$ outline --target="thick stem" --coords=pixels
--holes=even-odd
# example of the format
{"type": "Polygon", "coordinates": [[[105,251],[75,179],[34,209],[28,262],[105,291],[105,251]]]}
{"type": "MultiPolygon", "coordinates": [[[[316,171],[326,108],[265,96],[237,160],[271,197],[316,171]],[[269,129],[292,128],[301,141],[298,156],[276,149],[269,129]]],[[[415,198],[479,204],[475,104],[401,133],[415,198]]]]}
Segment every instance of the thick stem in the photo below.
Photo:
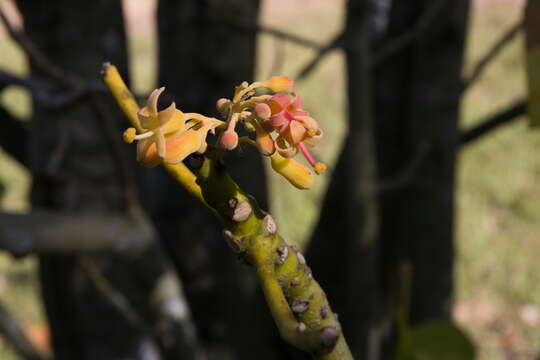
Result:
{"type": "Polygon", "coordinates": [[[298,348],[311,353],[318,359],[353,359],[342,333],[340,324],[331,309],[325,294],[319,284],[315,281],[303,255],[294,247],[289,245],[277,234],[275,223],[271,216],[259,208],[256,202],[237,185],[226,172],[223,165],[207,158],[197,172],[199,184],[206,202],[213,208],[226,229],[225,236],[230,246],[241,258],[254,267],[258,275],[269,307],[282,337],[285,341],[298,348]]]}
{"type": "MultiPolygon", "coordinates": [[[[224,235],[227,242],[233,251],[242,259],[255,268],[275,322],[283,339],[292,345],[313,354],[318,360],[344,360],[353,359],[341,330],[337,317],[332,311],[324,292],[314,279],[303,255],[294,247],[288,245],[276,232],[276,225],[271,216],[258,207],[256,201],[239,187],[228,174],[220,160],[211,159],[214,152],[210,151],[195,167],[195,175],[186,168],[190,176],[177,175],[175,179],[214,213],[225,227],[224,235]]],[[[139,126],[130,94],[114,66],[106,63],[103,68],[103,80],[134,127],[139,126]]]]}

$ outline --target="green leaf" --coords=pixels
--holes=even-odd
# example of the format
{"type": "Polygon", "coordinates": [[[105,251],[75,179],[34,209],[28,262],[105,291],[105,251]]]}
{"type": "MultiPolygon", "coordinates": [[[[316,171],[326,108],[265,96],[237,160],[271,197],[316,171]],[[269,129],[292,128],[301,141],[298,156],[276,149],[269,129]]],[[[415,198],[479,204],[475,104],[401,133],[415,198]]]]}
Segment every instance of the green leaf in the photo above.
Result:
{"type": "Polygon", "coordinates": [[[535,127],[540,126],[540,22],[537,20],[540,19],[540,2],[537,0],[528,0],[524,14],[524,26],[526,38],[526,63],[529,95],[528,104],[528,111],[531,126],[535,127]]]}
{"type": "Polygon", "coordinates": [[[402,348],[397,357],[398,360],[473,360],[475,357],[475,349],[473,344],[467,335],[458,327],[449,321],[442,320],[425,323],[413,328],[409,335],[408,343],[406,348],[402,348]]]}

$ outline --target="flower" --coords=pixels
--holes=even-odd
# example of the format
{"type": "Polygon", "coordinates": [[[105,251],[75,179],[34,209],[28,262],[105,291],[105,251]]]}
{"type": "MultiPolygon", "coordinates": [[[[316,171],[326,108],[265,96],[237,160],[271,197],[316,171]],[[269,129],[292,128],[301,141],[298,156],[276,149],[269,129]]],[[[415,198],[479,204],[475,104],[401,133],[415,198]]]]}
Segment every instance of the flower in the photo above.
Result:
{"type": "Polygon", "coordinates": [[[324,172],[326,168],[322,163],[316,161],[308,150],[306,146],[314,147],[322,137],[323,133],[318,124],[308,113],[302,109],[302,103],[299,97],[292,93],[292,99],[288,94],[282,93],[278,93],[270,98],[266,103],[258,104],[255,113],[259,115],[264,125],[268,130],[277,132],[278,136],[275,141],[275,146],[279,154],[287,158],[293,157],[300,150],[307,160],[313,167],[318,174],[324,172]]]}
{"type": "Polygon", "coordinates": [[[195,152],[204,152],[206,148],[206,136],[209,131],[214,131],[215,127],[219,126],[222,122],[216,119],[205,117],[199,114],[185,114],[176,108],[174,101],[168,108],[158,112],[157,107],[158,99],[164,88],[153,90],[148,99],[147,105],[138,111],[138,116],[142,129],[142,134],[135,135],[135,129],[129,127],[124,134],[124,140],[129,143],[138,140],[137,149],[137,160],[147,167],[153,167],[162,163],[173,164],[183,161],[186,157],[195,152]]]}
{"type": "Polygon", "coordinates": [[[299,189],[309,189],[313,185],[314,181],[314,177],[310,169],[298,162],[293,159],[284,157],[277,152],[270,156],[271,164],[272,169],[281,175],[287,180],[294,186],[299,189]]]}

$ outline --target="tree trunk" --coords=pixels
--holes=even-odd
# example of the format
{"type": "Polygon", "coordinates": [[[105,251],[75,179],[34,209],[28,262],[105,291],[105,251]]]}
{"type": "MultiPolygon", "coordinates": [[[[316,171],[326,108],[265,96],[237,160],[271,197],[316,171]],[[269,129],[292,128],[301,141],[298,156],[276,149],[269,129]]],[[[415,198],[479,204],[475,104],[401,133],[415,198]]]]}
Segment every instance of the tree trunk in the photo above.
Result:
{"type": "Polygon", "coordinates": [[[392,320],[399,289],[398,273],[400,264],[404,261],[411,263],[413,272],[410,317],[413,324],[431,319],[448,316],[452,297],[454,184],[455,160],[458,138],[457,125],[460,94],[460,78],[468,11],[468,0],[440,2],[437,10],[433,1],[349,1],[347,20],[347,52],[350,131],[331,182],[308,255],[321,283],[333,301],[354,354],[359,358],[370,359],[389,358],[394,351],[380,342],[389,336],[388,320],[392,320]],[[429,11],[431,18],[406,46],[379,64],[371,64],[370,52],[377,52],[389,42],[415,29],[429,11]],[[374,183],[371,176],[376,167],[378,180],[374,183]],[[371,76],[369,67],[377,69],[371,76]],[[370,144],[375,136],[375,148],[370,144]],[[374,103],[372,116],[370,109],[374,103]]]}
{"type": "MultiPolygon", "coordinates": [[[[221,228],[206,210],[193,201],[176,183],[170,181],[166,172],[153,170],[153,174],[146,174],[147,179],[159,184],[165,205],[156,206],[154,214],[173,253],[180,273],[185,282],[187,296],[193,305],[193,312],[207,345],[216,349],[210,355],[219,358],[224,358],[223,349],[229,356],[233,354],[239,359],[252,359],[255,353],[259,359],[278,359],[278,352],[275,341],[277,332],[259,290],[259,286],[253,274],[241,265],[226,246],[221,234],[221,228]]],[[[159,44],[159,86],[167,86],[163,97],[165,106],[174,100],[180,109],[187,112],[199,112],[207,115],[218,116],[214,105],[219,98],[232,97],[234,87],[244,81],[252,81],[254,72],[256,33],[243,30],[234,25],[238,22],[256,22],[258,18],[259,1],[234,1],[160,0],[158,10],[159,44]]],[[[241,155],[230,154],[226,160],[229,165],[229,170],[242,186],[258,200],[262,208],[267,209],[267,192],[266,181],[260,155],[247,147],[241,155]]]]}
{"type": "Polygon", "coordinates": [[[350,0],[347,5],[346,32],[345,36],[347,46],[346,55],[348,74],[348,96],[349,130],[326,196],[323,205],[320,218],[311,240],[308,257],[312,264],[313,270],[326,292],[344,328],[344,333],[355,357],[361,359],[378,359],[378,330],[375,326],[379,311],[379,285],[376,205],[374,193],[375,161],[372,128],[372,92],[370,68],[370,52],[368,26],[370,13],[369,0],[350,0]]]}
{"type": "Polygon", "coordinates": [[[390,303],[396,294],[398,269],[396,265],[405,260],[412,265],[412,288],[410,308],[410,319],[413,324],[450,315],[453,288],[455,159],[458,142],[458,126],[461,76],[465,37],[467,28],[469,0],[443,1],[437,9],[432,1],[393,2],[386,39],[394,39],[413,29],[415,25],[429,17],[429,22],[407,47],[377,66],[375,99],[377,158],[379,172],[380,196],[381,239],[387,299],[390,303]]]}
{"type": "MultiPolygon", "coordinates": [[[[135,257],[102,254],[84,257],[77,255],[40,256],[40,272],[45,309],[50,325],[55,359],[148,359],[174,358],[199,359],[200,355],[193,329],[175,277],[168,260],[158,244],[154,240],[135,257]],[[141,320],[138,324],[129,323],[126,317],[96,283],[96,275],[102,286],[109,286],[127,301],[128,305],[141,320]],[[171,314],[172,305],[185,307],[182,314],[171,314]]],[[[114,159],[103,128],[110,125],[113,129],[110,136],[120,136],[121,132],[118,123],[99,123],[88,98],[81,104],[60,113],[49,111],[35,103],[29,138],[30,169],[33,176],[32,205],[55,211],[59,214],[116,214],[126,212],[126,185],[119,173],[119,164],[123,159],[121,154],[114,159]]],[[[21,1],[17,2],[24,19],[26,33],[42,52],[62,68],[86,80],[98,80],[101,63],[110,60],[126,73],[126,46],[121,1],[100,0],[91,2],[55,1],[21,1]]],[[[40,77],[39,66],[32,66],[32,73],[40,77]]],[[[67,91],[65,86],[56,84],[57,91],[67,91]]],[[[109,104],[104,102],[106,112],[109,104]]]]}

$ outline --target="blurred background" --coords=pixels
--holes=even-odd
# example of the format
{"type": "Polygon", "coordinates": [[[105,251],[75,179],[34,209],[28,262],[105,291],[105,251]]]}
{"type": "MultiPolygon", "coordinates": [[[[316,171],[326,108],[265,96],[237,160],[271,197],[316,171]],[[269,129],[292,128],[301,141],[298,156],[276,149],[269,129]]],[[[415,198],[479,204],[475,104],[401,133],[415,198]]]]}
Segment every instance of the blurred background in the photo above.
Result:
{"type": "MultiPolygon", "coordinates": [[[[522,110],[500,127],[465,142],[456,129],[467,130],[527,98],[523,30],[514,30],[506,43],[472,83],[463,86],[485,54],[523,18],[525,0],[495,0],[447,1],[416,33],[425,32],[391,52],[386,44],[413,30],[435,1],[375,1],[367,17],[344,0],[261,0],[258,11],[253,1],[177,1],[161,1],[159,12],[156,0],[123,0],[124,20],[106,20],[121,13],[117,2],[95,1],[78,7],[66,1],[19,2],[21,12],[12,0],[0,0],[0,6],[15,29],[23,29],[22,11],[26,33],[56,64],[90,81],[98,80],[101,61],[112,60],[130,78],[132,90],[143,100],[152,89],[165,85],[169,94],[184,111],[212,112],[211,105],[218,97],[231,96],[233,86],[244,80],[264,79],[274,75],[296,76],[324,49],[324,56],[295,86],[307,109],[320,123],[326,134],[315,152],[332,170],[317,178],[316,188],[299,192],[276,174],[261,168],[256,177],[242,169],[233,169],[246,187],[271,209],[285,238],[301,247],[320,246],[306,253],[324,288],[336,274],[322,272],[342,254],[332,247],[342,246],[346,234],[336,232],[318,218],[334,201],[349,199],[349,182],[362,183],[359,193],[365,203],[348,208],[359,216],[358,224],[377,234],[355,234],[376,240],[376,250],[363,249],[360,266],[346,271],[380,271],[374,286],[365,273],[357,282],[384,303],[391,303],[396,291],[396,270],[403,261],[412,264],[413,278],[411,313],[412,325],[436,317],[451,317],[473,341],[478,359],[540,359],[540,243],[540,180],[539,133],[532,131],[522,110]],[[348,150],[354,160],[372,158],[358,166],[361,172],[335,170],[347,135],[365,142],[348,150]],[[223,30],[213,23],[203,31],[192,17],[217,15],[236,22],[223,30]],[[380,64],[364,72],[359,54],[366,49],[380,64]],[[126,28],[126,41],[95,29],[126,28]],[[357,23],[367,24],[368,31],[356,38],[357,23]],[[369,121],[351,118],[351,112],[365,115],[370,108],[369,121]],[[364,185],[371,175],[377,177],[379,186],[364,185]],[[353,73],[347,71],[347,63],[361,63],[353,73]],[[88,53],[94,54],[85,63],[73,64],[88,53]],[[431,297],[427,307],[414,296],[431,297]],[[75,29],[77,25],[90,27],[88,34],[75,29]],[[349,38],[339,37],[347,25],[349,38]],[[405,235],[407,227],[419,227],[405,235]],[[121,53],[123,43],[129,57],[121,53]],[[337,46],[323,49],[333,41],[337,46]]],[[[173,204],[174,184],[161,175],[135,168],[144,206],[157,229],[186,294],[201,343],[210,358],[251,358],[228,349],[236,330],[222,313],[230,303],[207,309],[225,287],[257,288],[231,270],[224,280],[214,274],[236,264],[234,256],[215,240],[214,229],[191,203],[173,204]],[[222,319],[210,324],[207,317],[222,319]],[[184,225],[174,224],[181,217],[184,225]]],[[[147,358],[141,355],[124,356],[121,349],[77,357],[74,349],[61,351],[64,331],[58,318],[72,316],[82,323],[83,304],[91,315],[105,306],[92,307],[93,299],[72,267],[93,268],[48,255],[39,259],[35,252],[16,259],[8,251],[0,253],[0,303],[15,317],[37,349],[58,359],[108,358],[147,358]],[[52,299],[68,296],[60,288],[74,286],[69,300],[62,301],[64,315],[52,299]]],[[[1,212],[25,214],[37,206],[72,211],[103,211],[105,205],[81,206],[91,194],[66,185],[73,174],[52,181],[41,172],[46,152],[53,153],[67,119],[53,120],[53,131],[46,123],[60,112],[33,101],[28,87],[14,82],[0,87],[0,105],[32,133],[25,144],[30,154],[25,167],[7,152],[0,151],[1,212]]],[[[24,78],[40,72],[39,65],[32,69],[24,52],[0,23],[0,71],[24,78]]],[[[80,178],[95,172],[72,165],[97,146],[89,135],[97,132],[71,126],[72,135],[66,135],[68,159],[59,163],[80,178]]],[[[374,310],[365,323],[379,329],[382,359],[392,345],[391,316],[383,309],[374,310]]],[[[105,275],[119,282],[127,280],[112,269],[111,261],[92,254],[105,275]]],[[[331,303],[342,316],[347,291],[327,289],[331,303]]],[[[0,360],[20,359],[7,339],[0,336],[0,360]]],[[[95,115],[85,113],[78,117],[78,103],[67,107],[68,116],[80,122],[95,115]]],[[[257,294],[249,298],[257,312],[266,310],[257,294]]],[[[233,161],[243,163],[253,161],[250,148],[233,161]]],[[[267,358],[295,358],[289,348],[267,358]]],[[[80,331],[90,338],[102,324],[95,324],[80,331]]],[[[327,222],[339,221],[334,208],[326,215],[327,222]]],[[[360,340],[349,340],[357,350],[369,347],[360,340]]],[[[77,339],[78,352],[91,345],[77,339]]],[[[100,195],[106,202],[116,195],[112,192],[100,195]]],[[[110,106],[116,119],[121,122],[119,112],[110,106]]],[[[238,265],[239,273],[250,271],[238,265]]],[[[0,226],[10,226],[8,218],[0,226]]],[[[135,149],[127,148],[130,158],[135,149]]]]}

